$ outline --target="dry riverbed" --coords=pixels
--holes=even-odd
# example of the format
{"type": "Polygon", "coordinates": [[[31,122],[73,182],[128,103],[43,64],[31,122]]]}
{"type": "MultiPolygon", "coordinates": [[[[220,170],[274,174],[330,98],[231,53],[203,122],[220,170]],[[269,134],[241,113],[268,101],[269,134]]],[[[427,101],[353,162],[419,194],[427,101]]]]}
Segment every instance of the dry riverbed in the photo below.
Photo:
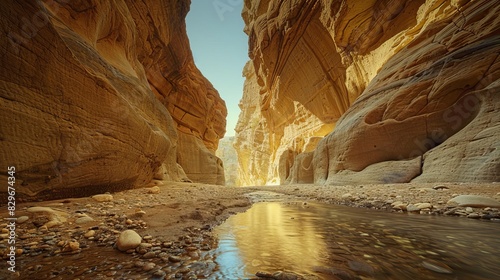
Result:
{"type": "MultiPolygon", "coordinates": [[[[293,201],[316,201],[397,212],[403,215],[410,213],[426,215],[452,215],[478,219],[500,220],[498,205],[500,198],[500,184],[408,184],[341,186],[317,186],[309,185],[237,188],[188,183],[155,182],[150,187],[91,197],[18,204],[16,211],[17,221],[15,231],[15,273],[4,268],[0,273],[0,279],[90,279],[204,279],[217,269],[210,251],[217,243],[211,229],[232,214],[243,211],[250,207],[252,202],[274,200],[293,201]],[[138,243],[127,249],[118,250],[116,243],[122,233],[130,229],[140,236],[138,243]]],[[[0,248],[5,260],[9,260],[10,245],[8,239],[10,232],[7,221],[1,225],[0,248]]],[[[2,218],[7,218],[7,214],[2,211],[2,218]]]]}

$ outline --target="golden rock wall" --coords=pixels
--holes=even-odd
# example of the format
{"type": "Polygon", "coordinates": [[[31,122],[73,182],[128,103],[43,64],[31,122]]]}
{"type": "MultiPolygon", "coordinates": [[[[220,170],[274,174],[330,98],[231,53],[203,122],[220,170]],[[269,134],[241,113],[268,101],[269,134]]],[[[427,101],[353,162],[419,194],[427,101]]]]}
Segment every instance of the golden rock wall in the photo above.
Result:
{"type": "Polygon", "coordinates": [[[353,1],[268,0],[264,1],[246,1],[243,15],[249,40],[251,64],[246,71],[247,80],[236,142],[236,147],[240,157],[255,150],[265,151],[265,156],[240,160],[241,170],[240,178],[249,178],[244,184],[251,185],[257,182],[276,183],[290,182],[328,184],[459,181],[499,181],[499,140],[500,136],[499,117],[499,35],[500,23],[497,16],[500,7],[492,1],[353,1]],[[306,143],[317,143],[316,147],[306,149],[306,143]]]}
{"type": "MultiPolygon", "coordinates": [[[[196,173],[221,173],[214,155],[219,138],[224,136],[226,109],[217,92],[194,65],[185,30],[184,18],[189,9],[189,1],[162,1],[158,0],[130,1],[126,0],[100,1],[37,0],[33,1],[10,1],[2,6],[0,13],[0,28],[3,34],[0,38],[0,123],[0,161],[2,170],[13,164],[16,168],[18,193],[39,198],[78,196],[129,188],[149,183],[154,176],[169,180],[182,180],[196,173]],[[211,161],[210,170],[192,166],[194,162],[178,162],[178,158],[188,153],[197,155],[203,160],[211,161]],[[197,145],[178,145],[178,132],[193,136],[188,138],[197,145]]],[[[217,176],[211,176],[210,183],[224,182],[217,176]]]]}

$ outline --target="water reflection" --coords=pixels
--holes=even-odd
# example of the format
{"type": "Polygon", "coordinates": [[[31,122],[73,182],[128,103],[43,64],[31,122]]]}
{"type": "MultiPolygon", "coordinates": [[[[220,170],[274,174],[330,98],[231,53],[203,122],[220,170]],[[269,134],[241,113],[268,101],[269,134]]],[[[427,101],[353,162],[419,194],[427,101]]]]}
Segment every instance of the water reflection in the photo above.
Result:
{"type": "Polygon", "coordinates": [[[231,217],[222,225],[216,229],[220,242],[215,254],[219,269],[214,277],[218,279],[239,279],[252,278],[257,271],[269,271],[286,270],[323,279],[409,279],[417,277],[419,279],[500,279],[500,274],[497,270],[500,264],[498,232],[500,223],[474,221],[466,219],[417,215],[407,216],[332,205],[295,203],[286,205],[278,202],[256,203],[249,211],[231,217]]]}

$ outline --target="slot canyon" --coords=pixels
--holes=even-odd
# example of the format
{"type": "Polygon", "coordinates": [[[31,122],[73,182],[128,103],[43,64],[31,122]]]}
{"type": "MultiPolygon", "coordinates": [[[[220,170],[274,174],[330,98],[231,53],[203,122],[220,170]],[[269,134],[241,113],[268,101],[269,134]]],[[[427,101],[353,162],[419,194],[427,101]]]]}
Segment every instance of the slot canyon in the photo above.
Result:
{"type": "Polygon", "coordinates": [[[233,133],[227,125],[229,107],[217,89],[198,67],[190,45],[185,19],[196,0],[43,0],[23,1],[7,0],[0,11],[0,115],[1,217],[0,252],[6,266],[0,267],[0,279],[412,279],[417,273],[424,279],[497,279],[500,245],[493,237],[500,231],[500,2],[484,0],[427,0],[405,1],[383,0],[207,0],[213,9],[205,13],[228,12],[241,16],[248,41],[248,60],[241,71],[245,82],[238,95],[239,117],[233,133]],[[438,235],[426,240],[408,235],[407,224],[418,223],[422,231],[439,232],[439,221],[427,228],[425,216],[443,220],[452,230],[455,218],[463,232],[471,229],[469,237],[493,241],[475,244],[482,268],[464,255],[459,235],[446,247],[438,235]],[[322,249],[329,256],[309,265],[293,257],[288,264],[278,253],[290,234],[303,237],[301,246],[290,245],[297,256],[322,249]],[[272,231],[236,233],[238,229],[254,226],[266,215],[297,232],[272,236],[272,231]],[[257,243],[269,244],[238,258],[221,249],[225,243],[223,229],[230,231],[239,250],[251,250],[257,243]],[[397,223],[405,233],[358,220],[384,214],[380,219],[397,223]],[[308,220],[309,215],[329,215],[322,224],[333,224],[327,230],[308,220]],[[342,235],[342,242],[327,234],[334,228],[342,235]],[[341,205],[352,218],[342,217],[341,205]],[[244,265],[224,267],[236,263],[236,257],[244,265]]]}

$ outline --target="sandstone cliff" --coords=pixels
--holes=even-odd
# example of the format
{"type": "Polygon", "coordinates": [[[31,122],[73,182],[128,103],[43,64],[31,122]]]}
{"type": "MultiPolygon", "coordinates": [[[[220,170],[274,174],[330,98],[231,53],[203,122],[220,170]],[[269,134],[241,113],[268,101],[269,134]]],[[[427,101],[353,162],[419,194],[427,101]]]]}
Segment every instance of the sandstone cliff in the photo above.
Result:
{"type": "Polygon", "coordinates": [[[246,23],[251,61],[243,73],[247,78],[236,139],[244,184],[297,182],[301,183],[338,184],[453,181],[498,181],[500,177],[500,113],[500,60],[500,22],[497,16],[500,8],[494,1],[353,1],[270,0],[266,1],[246,1],[242,15],[246,23]]]}
{"type": "MultiPolygon", "coordinates": [[[[148,183],[154,176],[170,180],[190,179],[205,182],[198,174],[217,174],[208,178],[207,183],[223,183],[223,172],[219,160],[214,155],[218,141],[224,135],[226,109],[217,92],[194,65],[185,29],[184,18],[189,9],[189,1],[130,0],[100,1],[39,0],[35,1],[10,1],[2,6],[0,13],[0,27],[4,35],[0,37],[1,66],[0,71],[0,159],[2,171],[11,165],[16,166],[16,184],[18,193],[40,198],[84,195],[133,187],[148,183]],[[204,165],[194,164],[204,160],[204,165]]],[[[3,171],[0,180],[7,182],[3,171]]]]}
{"type": "Polygon", "coordinates": [[[239,186],[240,184],[238,177],[238,168],[239,164],[237,154],[235,149],[233,145],[234,137],[225,137],[219,141],[219,146],[216,152],[216,156],[222,160],[224,166],[225,186],[239,186]]]}

